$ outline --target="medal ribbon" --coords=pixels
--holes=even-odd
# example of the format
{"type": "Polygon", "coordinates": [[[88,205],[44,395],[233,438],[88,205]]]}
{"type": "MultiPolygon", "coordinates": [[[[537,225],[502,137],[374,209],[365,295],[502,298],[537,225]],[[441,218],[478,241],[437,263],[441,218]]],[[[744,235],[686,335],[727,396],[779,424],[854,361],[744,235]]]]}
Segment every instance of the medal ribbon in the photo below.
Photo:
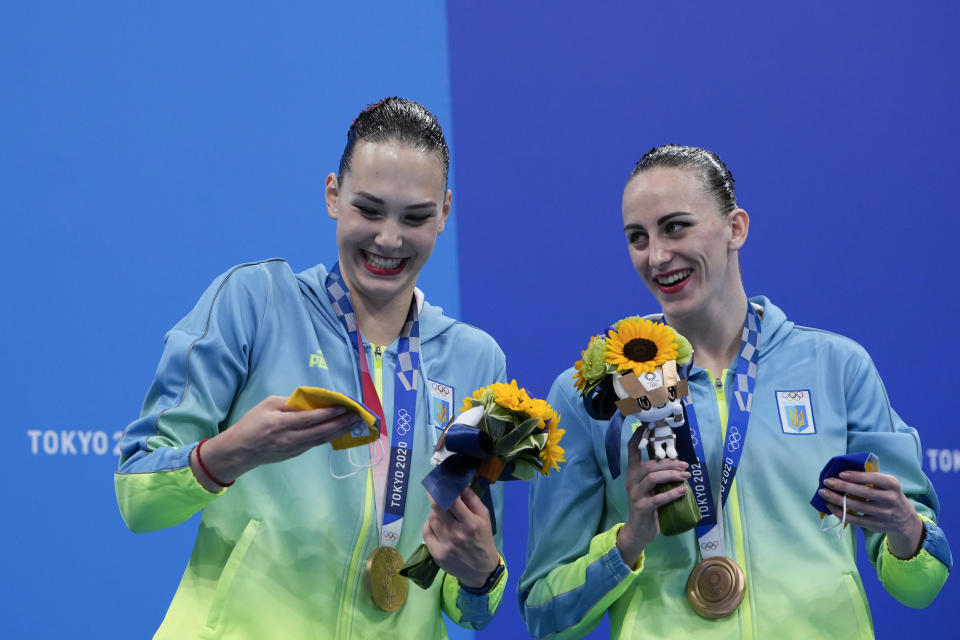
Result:
{"type": "MultiPolygon", "coordinates": [[[[722,451],[723,455],[720,482],[720,508],[715,506],[706,463],[706,459],[693,400],[691,395],[684,398],[687,421],[698,462],[690,467],[690,482],[702,517],[696,528],[700,551],[704,558],[725,555],[722,519],[720,515],[726,502],[741,459],[747,433],[757,373],[761,327],[759,315],[753,305],[748,302],[740,352],[737,363],[733,396],[734,402],[729,403],[726,434],[722,451]]],[[[681,377],[688,378],[690,363],[681,377]]]]}
{"type": "MultiPolygon", "coordinates": [[[[419,340],[419,316],[416,302],[414,299],[398,341],[396,381],[394,385],[394,413],[389,462],[381,455],[379,461],[372,467],[378,522],[382,523],[380,530],[380,545],[396,547],[402,528],[409,479],[410,461],[415,430],[416,407],[420,357],[419,340]]],[[[353,343],[357,345],[359,366],[364,404],[372,409],[381,420],[379,441],[370,444],[370,456],[374,459],[375,447],[387,448],[388,440],[383,409],[368,367],[361,336],[348,290],[337,263],[328,274],[325,284],[331,304],[353,343]]]]}

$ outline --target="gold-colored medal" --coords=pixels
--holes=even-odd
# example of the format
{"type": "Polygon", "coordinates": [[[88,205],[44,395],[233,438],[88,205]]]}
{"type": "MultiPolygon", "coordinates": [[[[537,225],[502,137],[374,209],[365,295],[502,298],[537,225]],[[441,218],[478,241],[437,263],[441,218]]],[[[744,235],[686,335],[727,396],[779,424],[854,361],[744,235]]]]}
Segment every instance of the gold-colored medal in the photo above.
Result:
{"type": "Polygon", "coordinates": [[[399,574],[399,570],[404,566],[404,559],[394,547],[382,546],[373,551],[368,558],[366,565],[366,578],[367,586],[373,601],[382,610],[391,612],[400,609],[405,602],[408,592],[409,583],[407,578],[399,574]]]}
{"type": "Polygon", "coordinates": [[[715,556],[703,560],[696,565],[691,573],[686,586],[688,600],[696,613],[703,617],[713,619],[724,617],[735,611],[744,597],[746,580],[742,570],[735,562],[725,556],[715,556]]]}

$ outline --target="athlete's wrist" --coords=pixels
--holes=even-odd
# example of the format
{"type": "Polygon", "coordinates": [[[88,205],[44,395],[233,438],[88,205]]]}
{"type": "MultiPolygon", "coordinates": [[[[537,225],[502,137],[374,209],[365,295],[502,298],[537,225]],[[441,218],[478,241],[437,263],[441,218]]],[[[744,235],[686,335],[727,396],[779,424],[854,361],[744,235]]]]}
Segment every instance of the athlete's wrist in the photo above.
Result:
{"type": "Polygon", "coordinates": [[[902,531],[891,531],[887,533],[887,546],[891,554],[901,560],[907,560],[916,556],[921,551],[925,535],[925,530],[922,519],[915,512],[902,531]]]}
{"type": "Polygon", "coordinates": [[[476,595],[481,595],[489,593],[497,583],[505,570],[505,565],[501,557],[498,554],[497,563],[493,570],[487,575],[484,581],[476,586],[471,586],[461,581],[460,586],[467,591],[476,595]]]}
{"type": "Polygon", "coordinates": [[[629,521],[621,526],[617,533],[616,545],[625,564],[633,569],[636,565],[646,545],[636,541],[629,526],[629,521]]]}
{"type": "Polygon", "coordinates": [[[240,459],[237,451],[232,448],[228,432],[223,432],[212,438],[203,440],[194,449],[191,455],[191,467],[203,486],[209,490],[217,492],[224,487],[232,485],[235,480],[245,472],[256,466],[240,459]]]}

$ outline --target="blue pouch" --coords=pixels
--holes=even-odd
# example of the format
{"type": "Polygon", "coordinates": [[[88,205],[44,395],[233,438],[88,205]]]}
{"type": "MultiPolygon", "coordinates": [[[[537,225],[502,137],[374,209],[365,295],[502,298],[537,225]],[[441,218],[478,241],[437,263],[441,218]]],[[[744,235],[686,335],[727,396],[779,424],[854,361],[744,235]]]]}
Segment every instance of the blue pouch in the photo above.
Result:
{"type": "Polygon", "coordinates": [[[838,477],[841,472],[850,470],[855,471],[879,471],[879,459],[875,454],[868,452],[861,452],[832,457],[820,472],[818,488],[810,502],[812,506],[825,515],[831,515],[826,502],[819,494],[819,490],[825,487],[824,480],[833,477],[838,477]]]}

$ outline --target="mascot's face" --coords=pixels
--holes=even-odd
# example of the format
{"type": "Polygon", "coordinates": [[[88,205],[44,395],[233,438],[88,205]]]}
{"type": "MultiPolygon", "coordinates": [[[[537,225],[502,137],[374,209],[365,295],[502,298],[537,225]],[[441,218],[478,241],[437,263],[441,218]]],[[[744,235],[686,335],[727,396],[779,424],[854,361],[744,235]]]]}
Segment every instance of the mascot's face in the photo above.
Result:
{"type": "Polygon", "coordinates": [[[678,375],[675,361],[669,361],[649,372],[641,373],[638,377],[630,373],[613,376],[613,388],[621,402],[633,400],[636,406],[623,415],[632,415],[644,422],[654,422],[682,412],[681,398],[684,393],[678,393],[678,375]]]}

